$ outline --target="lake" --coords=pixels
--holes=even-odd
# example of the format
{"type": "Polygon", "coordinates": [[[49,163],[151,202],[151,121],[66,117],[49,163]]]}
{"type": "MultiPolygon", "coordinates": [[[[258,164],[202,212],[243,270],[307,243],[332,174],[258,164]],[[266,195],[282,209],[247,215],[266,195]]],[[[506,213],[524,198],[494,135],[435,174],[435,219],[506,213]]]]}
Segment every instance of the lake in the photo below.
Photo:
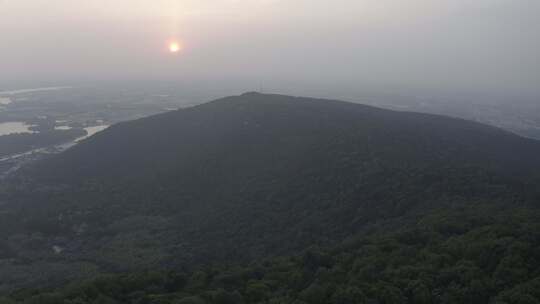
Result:
{"type": "Polygon", "coordinates": [[[8,105],[12,103],[11,99],[10,99],[6,97],[0,97],[0,106],[3,106],[8,105]]]}
{"type": "Polygon", "coordinates": [[[87,135],[83,137],[76,139],[75,142],[79,142],[91,136],[95,135],[95,134],[104,130],[108,128],[110,126],[106,125],[102,125],[100,126],[96,126],[83,128],[87,131],[87,135]]]}
{"type": "Polygon", "coordinates": [[[42,92],[51,91],[55,91],[59,90],[70,89],[74,87],[66,86],[60,86],[58,87],[46,87],[40,88],[26,89],[22,89],[7,91],[0,91],[0,95],[15,95],[29,93],[42,92]]]}
{"type": "Polygon", "coordinates": [[[0,136],[13,134],[22,133],[36,133],[28,129],[32,126],[26,124],[22,122],[7,122],[3,123],[0,123],[0,136]]]}

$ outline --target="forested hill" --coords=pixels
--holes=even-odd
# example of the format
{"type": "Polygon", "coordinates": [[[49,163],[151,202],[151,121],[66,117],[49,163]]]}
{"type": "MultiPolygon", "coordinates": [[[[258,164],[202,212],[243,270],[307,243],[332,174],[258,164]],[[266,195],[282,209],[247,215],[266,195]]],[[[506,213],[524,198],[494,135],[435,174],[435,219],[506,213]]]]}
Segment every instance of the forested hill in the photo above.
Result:
{"type": "Polygon", "coordinates": [[[468,121],[433,115],[392,111],[346,102],[253,93],[218,100],[202,105],[116,125],[66,152],[36,165],[31,173],[45,181],[67,184],[75,193],[67,200],[64,192],[62,201],[75,213],[79,207],[100,214],[95,221],[107,224],[128,216],[149,214],[174,216],[179,233],[207,248],[219,243],[223,250],[204,254],[226,254],[231,248],[235,256],[243,255],[254,256],[270,251],[283,252],[284,247],[301,247],[312,242],[339,239],[371,222],[467,199],[490,198],[523,202],[536,195],[533,185],[540,170],[540,142],[523,138],[499,129],[468,121]],[[245,243],[246,248],[240,249],[232,244],[233,240],[245,243]],[[288,246],[279,246],[284,241],[289,241],[288,246]]]}
{"type": "Polygon", "coordinates": [[[391,111],[345,102],[249,93],[240,96],[230,97],[198,106],[117,125],[57,157],[42,164],[43,171],[51,177],[70,179],[145,177],[154,176],[163,178],[189,176],[189,180],[200,178],[203,182],[226,183],[232,179],[267,173],[289,176],[308,170],[336,170],[340,168],[349,173],[387,168],[468,167],[481,167],[485,169],[524,174],[533,172],[540,165],[540,143],[519,137],[499,129],[468,121],[432,115],[391,111]]]}
{"type": "MultiPolygon", "coordinates": [[[[10,284],[17,285],[21,277],[30,276],[36,280],[42,269],[58,280],[85,277],[92,273],[143,271],[151,269],[177,269],[212,263],[246,263],[280,255],[293,255],[314,244],[329,249],[352,236],[386,235],[420,223],[419,219],[439,210],[486,211],[485,217],[438,234],[429,234],[420,246],[441,245],[458,230],[461,235],[488,225],[493,210],[513,210],[517,208],[535,208],[538,203],[537,176],[540,171],[540,143],[491,127],[468,121],[433,115],[390,111],[348,102],[248,93],[193,107],[116,125],[65,152],[21,171],[15,182],[0,189],[0,199],[6,203],[0,216],[0,231],[7,241],[0,243],[0,254],[11,262],[10,284]],[[62,249],[60,253],[51,253],[52,244],[62,249]],[[42,237],[39,242],[34,240],[35,234],[42,237]]],[[[519,235],[525,227],[511,232],[519,235]]]]}

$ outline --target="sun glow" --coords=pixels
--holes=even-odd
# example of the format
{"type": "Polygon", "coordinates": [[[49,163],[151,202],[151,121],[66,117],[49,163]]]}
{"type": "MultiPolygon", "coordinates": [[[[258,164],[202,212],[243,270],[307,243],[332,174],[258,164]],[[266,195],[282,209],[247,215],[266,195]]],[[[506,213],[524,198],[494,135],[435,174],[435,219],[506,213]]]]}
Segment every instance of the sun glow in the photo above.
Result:
{"type": "Polygon", "coordinates": [[[169,43],[169,52],[172,53],[177,53],[181,51],[182,49],[182,47],[180,43],[175,41],[169,43]]]}

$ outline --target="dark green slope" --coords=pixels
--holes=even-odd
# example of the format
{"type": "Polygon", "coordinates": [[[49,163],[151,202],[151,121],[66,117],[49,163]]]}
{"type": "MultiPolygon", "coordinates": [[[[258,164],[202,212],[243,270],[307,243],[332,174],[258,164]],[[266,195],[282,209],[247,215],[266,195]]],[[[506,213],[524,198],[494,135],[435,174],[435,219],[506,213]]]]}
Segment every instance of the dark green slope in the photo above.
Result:
{"type": "Polygon", "coordinates": [[[359,170],[365,166],[383,168],[474,166],[521,175],[533,172],[540,163],[540,143],[519,137],[502,130],[472,122],[433,115],[390,111],[344,102],[252,93],[226,98],[203,105],[117,125],[44,164],[44,168],[51,168],[54,177],[75,179],[100,178],[148,178],[147,174],[184,175],[192,174],[195,178],[212,173],[204,177],[216,180],[222,175],[227,182],[233,174],[242,177],[246,174],[281,173],[288,175],[297,170],[321,170],[342,168],[346,171],[359,170]]]}
{"type": "MultiPolygon", "coordinates": [[[[524,202],[531,181],[540,168],[540,143],[491,127],[472,122],[439,116],[391,111],[345,102],[249,93],[241,96],[229,97],[195,107],[117,125],[33,169],[45,179],[68,184],[74,193],[62,191],[63,202],[72,210],[90,208],[100,226],[128,216],[149,215],[173,217],[174,236],[196,248],[203,246],[200,255],[223,255],[232,250],[234,257],[243,254],[258,256],[264,252],[301,247],[313,242],[339,239],[378,219],[390,218],[458,201],[484,199],[517,202],[524,202]]],[[[75,216],[74,221],[92,222],[75,216]]]]}
{"type": "Polygon", "coordinates": [[[536,178],[540,168],[540,143],[491,127],[468,121],[433,115],[390,111],[346,102],[250,93],[241,96],[229,97],[195,107],[116,125],[61,154],[22,171],[8,191],[0,191],[0,200],[9,203],[0,216],[1,236],[22,235],[32,239],[38,232],[45,239],[22,241],[16,238],[0,243],[3,255],[16,261],[70,264],[75,269],[94,267],[100,272],[190,266],[219,261],[252,261],[264,257],[297,252],[311,245],[333,245],[352,235],[395,231],[416,221],[418,217],[440,208],[466,208],[479,204],[509,208],[536,205],[538,199],[536,178]],[[49,252],[52,244],[60,244],[64,251],[45,260],[40,251],[49,252]]]}
{"type": "Polygon", "coordinates": [[[22,290],[13,294],[11,303],[186,303],[212,304],[235,303],[331,304],[448,304],[459,303],[482,304],[494,303],[515,304],[538,303],[540,299],[540,214],[529,209],[501,210],[484,205],[457,210],[440,210],[422,218],[415,225],[402,227],[396,232],[376,233],[349,239],[337,247],[324,249],[313,247],[293,256],[259,260],[244,266],[221,264],[206,265],[194,270],[157,270],[104,276],[83,282],[75,282],[56,290],[22,290]]]}

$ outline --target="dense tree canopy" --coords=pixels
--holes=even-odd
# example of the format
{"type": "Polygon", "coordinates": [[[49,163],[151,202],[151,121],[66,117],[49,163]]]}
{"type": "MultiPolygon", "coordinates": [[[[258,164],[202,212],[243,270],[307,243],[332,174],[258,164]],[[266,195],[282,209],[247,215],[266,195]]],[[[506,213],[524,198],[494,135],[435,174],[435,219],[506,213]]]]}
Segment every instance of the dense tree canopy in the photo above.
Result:
{"type": "Polygon", "coordinates": [[[209,264],[194,270],[151,271],[102,276],[83,283],[73,283],[58,290],[21,290],[4,299],[5,303],[183,303],[306,303],[310,304],[385,303],[538,303],[540,299],[540,212],[520,208],[513,210],[496,210],[493,206],[479,205],[475,207],[437,210],[418,218],[416,222],[393,232],[375,232],[351,238],[332,248],[312,247],[297,255],[264,259],[242,266],[224,263],[209,264]]]}
{"type": "Polygon", "coordinates": [[[21,170],[18,175],[0,185],[0,292],[7,295],[6,301],[37,303],[250,303],[537,303],[540,273],[539,196],[540,143],[473,122],[424,114],[395,112],[342,102],[251,93],[131,122],[116,125],[64,153],[21,170]]]}

